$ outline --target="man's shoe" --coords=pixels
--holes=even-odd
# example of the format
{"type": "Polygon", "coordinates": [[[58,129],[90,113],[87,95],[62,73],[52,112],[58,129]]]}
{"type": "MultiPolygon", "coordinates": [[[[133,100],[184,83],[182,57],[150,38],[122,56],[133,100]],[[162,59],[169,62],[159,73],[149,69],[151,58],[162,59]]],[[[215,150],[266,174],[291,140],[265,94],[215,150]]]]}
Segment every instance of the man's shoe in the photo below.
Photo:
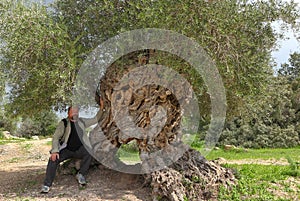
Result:
{"type": "Polygon", "coordinates": [[[76,180],[77,179],[79,184],[81,185],[85,185],[87,183],[85,177],[80,173],[79,172],[76,176],[76,180]]]}
{"type": "Polygon", "coordinates": [[[45,185],[44,185],[41,190],[41,193],[45,194],[49,192],[50,191],[50,187],[45,185]]]}

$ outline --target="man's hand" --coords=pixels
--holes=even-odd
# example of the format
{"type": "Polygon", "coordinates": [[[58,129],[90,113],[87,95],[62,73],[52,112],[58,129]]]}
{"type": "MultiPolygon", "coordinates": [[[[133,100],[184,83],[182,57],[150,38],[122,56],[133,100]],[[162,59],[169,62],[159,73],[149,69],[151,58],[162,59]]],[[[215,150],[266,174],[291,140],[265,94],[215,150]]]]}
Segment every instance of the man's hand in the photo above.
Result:
{"type": "Polygon", "coordinates": [[[59,153],[51,153],[50,159],[54,162],[59,159],[59,153]]]}

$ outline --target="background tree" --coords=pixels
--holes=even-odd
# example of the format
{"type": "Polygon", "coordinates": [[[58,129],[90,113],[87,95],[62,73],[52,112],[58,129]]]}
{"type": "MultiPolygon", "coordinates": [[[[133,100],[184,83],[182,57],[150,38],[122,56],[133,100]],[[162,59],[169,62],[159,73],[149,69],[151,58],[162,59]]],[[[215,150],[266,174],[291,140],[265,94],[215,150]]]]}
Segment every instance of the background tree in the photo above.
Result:
{"type": "Polygon", "coordinates": [[[285,63],[281,65],[281,67],[278,71],[279,76],[283,76],[287,77],[291,80],[293,80],[297,78],[299,78],[300,72],[300,54],[297,52],[295,52],[291,54],[289,59],[289,63],[285,63]]]}
{"type": "Polygon", "coordinates": [[[263,147],[290,147],[300,145],[300,97],[299,66],[299,53],[295,52],[290,55],[289,63],[282,64],[280,69],[278,71],[278,76],[273,78],[269,85],[267,93],[260,96],[255,96],[256,100],[254,101],[249,100],[244,113],[240,116],[235,118],[231,121],[228,121],[225,129],[220,139],[219,143],[220,145],[229,144],[233,144],[237,146],[260,148],[263,147]]]}
{"type": "Polygon", "coordinates": [[[281,65],[281,67],[278,71],[278,77],[281,79],[286,79],[290,85],[291,87],[291,94],[292,92],[291,98],[293,106],[297,114],[300,110],[300,79],[299,75],[300,69],[300,54],[297,52],[295,52],[291,54],[289,59],[289,63],[285,63],[281,65]]]}
{"type": "Polygon", "coordinates": [[[24,119],[21,121],[19,129],[17,131],[17,135],[21,137],[25,137],[29,138],[34,135],[41,136],[46,136],[53,135],[54,132],[56,128],[58,120],[56,114],[53,112],[45,111],[43,111],[38,114],[30,118],[28,117],[24,119]]]}
{"type": "Polygon", "coordinates": [[[79,64],[78,57],[79,51],[77,51],[78,45],[75,46],[76,41],[72,41],[68,34],[65,26],[54,19],[52,13],[44,6],[34,3],[22,1],[15,1],[5,0],[0,2],[0,37],[3,42],[4,48],[0,48],[0,54],[1,60],[0,65],[1,73],[6,75],[6,82],[11,90],[8,103],[6,106],[6,110],[13,114],[17,115],[30,116],[39,113],[42,109],[64,108],[64,105],[70,103],[68,97],[71,93],[72,87],[79,64]]]}
{"type": "Polygon", "coordinates": [[[16,133],[18,118],[15,118],[13,117],[3,109],[0,112],[0,130],[4,131],[8,131],[13,135],[17,134],[16,133]]]}
{"type": "Polygon", "coordinates": [[[299,116],[300,116],[293,103],[293,98],[294,94],[290,82],[285,78],[277,78],[273,78],[272,83],[269,87],[268,92],[264,95],[256,96],[256,101],[250,102],[246,105],[246,109],[242,116],[236,117],[232,120],[227,122],[224,130],[219,140],[219,145],[234,144],[232,145],[250,148],[279,147],[294,147],[300,144],[299,116]]]}

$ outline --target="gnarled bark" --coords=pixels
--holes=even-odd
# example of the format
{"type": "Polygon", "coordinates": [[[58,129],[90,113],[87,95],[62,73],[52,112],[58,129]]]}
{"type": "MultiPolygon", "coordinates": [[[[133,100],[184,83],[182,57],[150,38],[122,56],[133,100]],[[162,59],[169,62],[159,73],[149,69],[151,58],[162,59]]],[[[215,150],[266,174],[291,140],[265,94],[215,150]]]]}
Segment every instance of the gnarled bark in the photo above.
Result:
{"type": "MultiPolygon", "coordinates": [[[[180,125],[182,113],[178,99],[182,99],[186,98],[188,103],[192,90],[189,86],[178,82],[176,90],[181,91],[182,97],[175,97],[173,93],[167,88],[153,84],[146,85],[136,89],[133,83],[129,78],[127,82],[119,82],[129,72],[135,68],[146,63],[141,63],[138,65],[127,65],[120,68],[116,63],[108,68],[106,73],[100,82],[100,86],[99,92],[104,100],[105,110],[104,118],[100,121],[98,125],[90,134],[90,139],[94,156],[103,164],[116,170],[125,171],[126,168],[136,172],[145,173],[145,177],[151,185],[153,189],[153,198],[164,198],[168,200],[183,201],[186,197],[189,200],[211,200],[216,199],[219,188],[221,184],[227,188],[234,183],[234,175],[230,170],[222,167],[215,163],[208,161],[198,152],[187,148],[182,141],[182,134],[180,130],[180,125]],[[139,149],[142,166],[127,166],[115,158],[118,148],[123,144],[125,144],[135,139],[139,149]],[[171,165],[167,164],[164,168],[154,169],[158,165],[164,165],[166,161],[164,156],[175,153],[179,150],[178,156],[168,159],[172,161],[171,165]],[[134,133],[129,123],[131,120],[137,128],[140,128],[141,133],[134,133]],[[129,116],[128,122],[124,118],[117,126],[117,118],[129,116]],[[160,108],[165,108],[166,115],[158,115],[160,108]],[[152,136],[147,134],[150,129],[154,130],[152,136]],[[147,170],[156,170],[147,172],[147,170]]],[[[146,74],[138,76],[142,79],[146,78],[148,72],[144,72],[146,74]]],[[[147,59],[138,61],[146,62],[147,59]]],[[[100,97],[96,95],[96,101],[100,97]]]]}

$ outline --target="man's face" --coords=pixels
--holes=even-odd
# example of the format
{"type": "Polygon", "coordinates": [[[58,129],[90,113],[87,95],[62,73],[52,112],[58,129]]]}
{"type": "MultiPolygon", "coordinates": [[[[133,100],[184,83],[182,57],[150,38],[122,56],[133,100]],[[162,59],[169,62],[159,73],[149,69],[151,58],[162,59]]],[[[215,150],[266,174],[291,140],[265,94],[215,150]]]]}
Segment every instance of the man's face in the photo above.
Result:
{"type": "Polygon", "coordinates": [[[68,115],[69,118],[71,122],[72,120],[74,122],[78,120],[79,114],[79,108],[75,107],[73,107],[69,110],[68,115]]]}

